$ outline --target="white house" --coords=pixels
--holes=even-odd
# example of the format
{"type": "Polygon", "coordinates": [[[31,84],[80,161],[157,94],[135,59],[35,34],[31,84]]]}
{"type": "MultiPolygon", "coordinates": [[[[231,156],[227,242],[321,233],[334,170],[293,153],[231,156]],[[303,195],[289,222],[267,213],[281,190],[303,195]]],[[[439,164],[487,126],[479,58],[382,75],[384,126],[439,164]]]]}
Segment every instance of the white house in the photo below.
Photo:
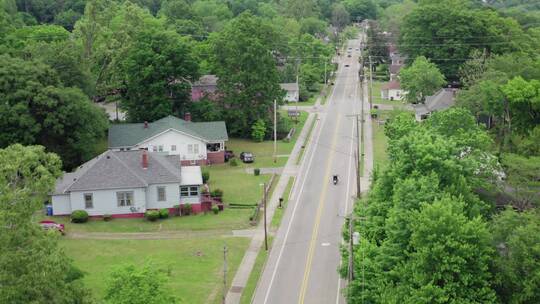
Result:
{"type": "Polygon", "coordinates": [[[383,85],[381,89],[381,97],[382,99],[391,100],[402,100],[406,92],[403,91],[400,86],[400,82],[396,80],[393,80],[383,85]]]}
{"type": "Polygon", "coordinates": [[[227,130],[224,121],[206,122],[192,122],[190,113],[186,113],[184,120],[173,116],[168,116],[154,122],[150,123],[115,124],[110,127],[108,138],[109,149],[116,151],[124,151],[145,149],[151,152],[159,152],[170,155],[179,155],[182,165],[204,165],[212,163],[223,163],[225,160],[225,143],[228,139],[227,130]]]}
{"type": "Polygon", "coordinates": [[[172,208],[176,205],[185,204],[191,204],[194,212],[199,212],[204,208],[200,191],[202,183],[201,168],[197,166],[181,167],[179,155],[164,155],[156,153],[149,153],[145,150],[119,151],[113,151],[109,150],[82,165],[73,172],[65,174],[62,178],[58,180],[54,192],[51,196],[53,215],[69,215],[75,210],[86,210],[90,216],[101,216],[107,214],[117,217],[142,217],[147,210],[152,209],[172,208]]]}
{"type": "Polygon", "coordinates": [[[298,102],[299,100],[299,88],[298,83],[281,83],[280,85],[281,89],[285,91],[286,93],[284,100],[287,102],[298,102]]]}

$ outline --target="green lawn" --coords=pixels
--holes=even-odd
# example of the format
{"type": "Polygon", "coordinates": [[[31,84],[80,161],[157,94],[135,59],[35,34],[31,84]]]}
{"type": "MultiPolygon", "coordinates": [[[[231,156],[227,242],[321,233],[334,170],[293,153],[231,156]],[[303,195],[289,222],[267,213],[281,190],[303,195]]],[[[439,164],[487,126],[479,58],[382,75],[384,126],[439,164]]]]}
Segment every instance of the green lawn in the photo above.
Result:
{"type": "Polygon", "coordinates": [[[212,213],[176,217],[176,216],[154,222],[150,222],[143,218],[119,219],[114,219],[108,222],[98,219],[90,220],[86,223],[82,224],[75,224],[70,222],[68,217],[54,217],[50,219],[65,224],[67,232],[107,232],[116,233],[139,232],[156,232],[161,231],[166,232],[177,231],[184,231],[221,230],[227,232],[233,229],[242,229],[249,228],[249,222],[250,210],[225,208],[225,210],[216,215],[212,213]]]}
{"type": "Polygon", "coordinates": [[[311,138],[311,135],[314,128],[316,122],[318,118],[318,114],[315,114],[315,116],[313,120],[312,120],[307,134],[305,143],[304,143],[303,147],[301,147],[300,153],[296,161],[296,165],[300,164],[300,162],[301,162],[308,145],[311,138]]]}
{"type": "MultiPolygon", "coordinates": [[[[231,138],[226,143],[228,149],[233,151],[238,158],[241,152],[252,152],[255,156],[255,162],[250,164],[245,164],[238,160],[239,167],[261,168],[270,167],[282,167],[286,164],[288,157],[277,157],[277,162],[274,164],[273,157],[273,140],[268,140],[261,142],[255,142],[249,139],[231,138]]],[[[307,112],[301,111],[301,115],[298,119],[298,124],[294,125],[297,131],[288,143],[282,140],[277,140],[277,155],[288,156],[291,152],[302,129],[308,116],[307,112]]],[[[288,114],[284,111],[280,111],[283,116],[288,114]]]]}
{"type": "Polygon", "coordinates": [[[386,149],[387,147],[387,138],[384,133],[384,124],[379,125],[376,121],[372,121],[373,143],[374,168],[384,169],[388,161],[388,157],[386,149]]]}
{"type": "Polygon", "coordinates": [[[222,281],[223,247],[225,243],[228,248],[227,260],[228,264],[228,280],[229,285],[250,241],[248,238],[237,238],[231,237],[225,238],[214,237],[206,238],[171,240],[61,240],[60,244],[64,248],[67,255],[73,259],[75,265],[85,272],[84,282],[86,286],[90,288],[95,298],[101,300],[104,295],[108,275],[113,267],[125,263],[130,263],[141,266],[145,261],[150,260],[170,273],[170,286],[172,293],[180,299],[180,303],[220,303],[223,289],[222,281]]]}
{"type": "Polygon", "coordinates": [[[204,168],[211,173],[210,174],[209,186],[211,190],[218,188],[224,191],[223,199],[225,203],[242,204],[255,204],[262,198],[263,189],[262,184],[270,180],[271,175],[264,174],[257,176],[253,174],[245,172],[245,168],[241,166],[234,167],[227,164],[214,165],[204,168]]]}

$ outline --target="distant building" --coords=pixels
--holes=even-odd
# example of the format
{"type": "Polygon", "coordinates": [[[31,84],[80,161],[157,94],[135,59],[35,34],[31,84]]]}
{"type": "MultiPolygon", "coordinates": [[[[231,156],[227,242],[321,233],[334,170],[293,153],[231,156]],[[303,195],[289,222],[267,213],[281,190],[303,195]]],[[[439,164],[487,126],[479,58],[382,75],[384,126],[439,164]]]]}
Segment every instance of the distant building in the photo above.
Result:
{"type": "Polygon", "coordinates": [[[398,80],[398,76],[400,71],[402,67],[402,65],[390,65],[389,70],[390,77],[390,81],[393,81],[398,80]]]}
{"type": "Polygon", "coordinates": [[[415,116],[417,121],[421,121],[429,117],[430,114],[434,112],[444,110],[451,107],[455,104],[455,98],[457,89],[449,88],[443,88],[433,95],[432,96],[428,96],[423,104],[417,104],[413,105],[415,112],[415,116]]]}
{"type": "Polygon", "coordinates": [[[384,84],[381,89],[381,98],[387,100],[402,100],[404,96],[405,92],[401,89],[399,80],[393,80],[389,82],[384,84]]]}
{"type": "Polygon", "coordinates": [[[284,100],[287,102],[298,102],[299,100],[299,87],[297,83],[281,83],[280,85],[281,89],[285,91],[286,93],[284,100]]]}
{"type": "Polygon", "coordinates": [[[190,113],[186,113],[184,120],[173,116],[168,116],[153,122],[114,124],[109,128],[108,141],[109,149],[117,151],[125,151],[145,149],[151,152],[156,152],[171,155],[179,155],[182,165],[202,165],[220,163],[225,162],[225,143],[228,139],[228,136],[225,122],[221,121],[207,122],[192,122],[190,113]]]}
{"type": "Polygon", "coordinates": [[[198,101],[204,97],[207,97],[211,99],[215,99],[217,95],[217,85],[218,77],[215,75],[205,75],[200,77],[198,81],[194,82],[192,85],[191,93],[191,97],[194,102],[198,101]]]}

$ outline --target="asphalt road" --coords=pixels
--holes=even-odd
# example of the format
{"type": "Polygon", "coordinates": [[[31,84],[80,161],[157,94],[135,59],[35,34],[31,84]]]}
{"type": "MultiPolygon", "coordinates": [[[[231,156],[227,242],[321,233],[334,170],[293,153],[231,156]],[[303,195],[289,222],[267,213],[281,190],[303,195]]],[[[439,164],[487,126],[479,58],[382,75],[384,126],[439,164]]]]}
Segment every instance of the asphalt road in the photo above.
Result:
{"type": "Polygon", "coordinates": [[[354,152],[356,141],[356,118],[348,115],[360,113],[359,86],[358,88],[359,52],[355,50],[359,45],[359,40],[350,40],[347,45],[352,49],[350,58],[344,56],[339,64],[333,92],[326,105],[319,115],[320,119],[315,127],[313,136],[294,187],[292,197],[274,241],[270,255],[257,288],[253,303],[261,304],[274,303],[278,304],[299,303],[345,303],[341,293],[344,283],[339,277],[337,270],[340,264],[340,254],[341,234],[344,218],[350,211],[356,191],[354,152]],[[333,174],[339,174],[339,183],[333,186],[332,179],[333,174]]]}

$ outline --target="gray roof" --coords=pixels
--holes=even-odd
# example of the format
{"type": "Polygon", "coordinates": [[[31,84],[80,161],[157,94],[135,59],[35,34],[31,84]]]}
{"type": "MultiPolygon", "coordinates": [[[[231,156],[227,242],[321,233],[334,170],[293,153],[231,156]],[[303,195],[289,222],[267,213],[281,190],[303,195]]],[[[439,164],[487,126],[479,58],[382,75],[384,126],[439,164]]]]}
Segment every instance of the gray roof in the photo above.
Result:
{"type": "Polygon", "coordinates": [[[215,75],[204,75],[200,77],[199,80],[193,83],[193,86],[215,86],[217,85],[218,77],[215,75]]]}
{"type": "Polygon", "coordinates": [[[280,86],[283,90],[290,92],[297,92],[299,91],[299,87],[297,83],[296,82],[294,83],[281,83],[280,86]]]}
{"type": "Polygon", "coordinates": [[[113,151],[109,150],[80,166],[75,172],[67,173],[61,178],[57,182],[54,194],[63,194],[73,191],[98,190],[125,188],[137,188],[146,187],[150,184],[181,183],[181,172],[180,157],[177,155],[172,156],[155,153],[147,153],[148,157],[148,169],[142,168],[142,158],[143,150],[123,151],[113,151]]]}
{"type": "Polygon", "coordinates": [[[443,110],[449,108],[455,104],[455,89],[445,88],[440,90],[435,94],[431,96],[426,97],[425,103],[421,104],[413,105],[413,107],[417,115],[422,115],[427,114],[431,112],[443,110]]]}
{"type": "Polygon", "coordinates": [[[390,68],[389,69],[391,74],[398,74],[400,70],[402,67],[402,65],[390,65],[390,68]]]}
{"type": "Polygon", "coordinates": [[[109,129],[108,143],[109,148],[130,147],[140,143],[156,135],[168,130],[175,130],[200,139],[207,142],[222,141],[228,140],[227,129],[224,121],[206,122],[191,122],[172,116],[168,116],[149,124],[146,129],[144,123],[120,124],[113,124],[109,129]]]}

